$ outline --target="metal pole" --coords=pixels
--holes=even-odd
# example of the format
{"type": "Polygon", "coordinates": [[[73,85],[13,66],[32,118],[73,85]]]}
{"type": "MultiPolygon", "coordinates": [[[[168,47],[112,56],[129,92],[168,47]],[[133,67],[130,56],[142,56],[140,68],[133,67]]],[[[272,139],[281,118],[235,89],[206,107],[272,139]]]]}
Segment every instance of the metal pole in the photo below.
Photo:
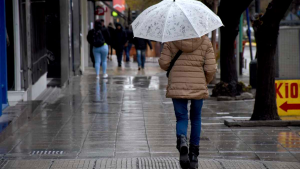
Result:
{"type": "Polygon", "coordinates": [[[131,19],[132,21],[131,16],[131,10],[132,9],[128,8],[128,14],[127,21],[127,25],[130,25],[131,23],[131,19]]]}
{"type": "Polygon", "coordinates": [[[236,56],[235,54],[236,60],[236,69],[238,73],[239,71],[239,63],[240,65],[239,61],[240,63],[239,57],[240,59],[239,54],[240,54],[239,41],[240,43],[239,33],[238,36],[236,38],[236,56]]]}
{"type": "Polygon", "coordinates": [[[249,13],[249,9],[247,8],[246,10],[246,14],[248,27],[248,31],[247,32],[249,40],[250,51],[251,61],[253,60],[252,45],[251,35],[250,26],[250,20],[249,13]]]}
{"type": "Polygon", "coordinates": [[[241,75],[243,74],[242,70],[243,66],[243,59],[244,61],[243,56],[243,18],[244,20],[243,15],[242,13],[240,20],[239,33],[239,58],[240,56],[239,61],[240,59],[239,68],[239,74],[241,75]]]}
{"type": "Polygon", "coordinates": [[[15,90],[17,91],[21,91],[21,55],[21,51],[20,34],[20,25],[19,8],[19,0],[13,0],[13,6],[14,30],[14,45],[15,53],[14,51],[15,59],[15,90]]]}
{"type": "Polygon", "coordinates": [[[27,75],[26,73],[27,79],[27,99],[28,101],[32,100],[32,70],[31,53],[31,18],[31,0],[26,0],[26,20],[26,38],[27,54],[26,52],[27,58],[27,75]]]}

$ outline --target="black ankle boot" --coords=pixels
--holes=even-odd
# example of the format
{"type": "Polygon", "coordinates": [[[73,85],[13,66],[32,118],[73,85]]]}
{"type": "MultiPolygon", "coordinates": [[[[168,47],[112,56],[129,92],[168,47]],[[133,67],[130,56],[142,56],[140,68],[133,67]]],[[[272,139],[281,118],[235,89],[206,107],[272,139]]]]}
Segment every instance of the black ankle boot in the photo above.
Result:
{"type": "Polygon", "coordinates": [[[189,151],[190,168],[191,169],[198,169],[198,162],[199,150],[199,146],[197,146],[190,144],[189,151]]]}
{"type": "Polygon", "coordinates": [[[177,148],[180,154],[180,165],[182,168],[183,169],[188,169],[190,165],[188,154],[188,147],[187,140],[186,136],[182,135],[177,138],[177,148]]]}

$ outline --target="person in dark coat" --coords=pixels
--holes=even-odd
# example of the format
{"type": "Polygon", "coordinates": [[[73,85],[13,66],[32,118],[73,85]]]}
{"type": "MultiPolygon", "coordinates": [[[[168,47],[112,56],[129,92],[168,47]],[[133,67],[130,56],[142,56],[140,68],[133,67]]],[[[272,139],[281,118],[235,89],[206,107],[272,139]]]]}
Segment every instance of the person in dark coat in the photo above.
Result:
{"type": "Polygon", "coordinates": [[[131,31],[130,29],[127,25],[125,29],[127,35],[128,43],[126,47],[124,48],[126,56],[126,62],[129,62],[130,60],[130,51],[132,47],[133,41],[133,36],[134,38],[133,33],[132,29],[131,31]]]}
{"type": "Polygon", "coordinates": [[[113,53],[114,44],[112,43],[114,43],[115,31],[114,25],[111,23],[109,23],[108,28],[108,30],[110,34],[110,44],[109,44],[111,52],[110,53],[110,57],[113,53]]]}
{"type": "Polygon", "coordinates": [[[109,30],[105,27],[105,23],[103,19],[100,20],[101,26],[101,31],[103,36],[104,36],[105,41],[109,46],[111,42],[111,36],[109,30]]]}
{"type": "Polygon", "coordinates": [[[122,63],[123,50],[124,50],[125,45],[127,42],[127,35],[125,31],[120,23],[117,23],[116,26],[116,28],[114,42],[114,48],[115,48],[118,61],[118,67],[121,67],[122,63]]]}
{"type": "Polygon", "coordinates": [[[136,50],[137,54],[138,68],[139,66],[138,70],[142,69],[140,68],[144,69],[145,62],[146,58],[145,53],[146,53],[147,45],[147,43],[152,51],[152,45],[150,41],[145,39],[138,38],[134,38],[133,40],[136,50]]]}

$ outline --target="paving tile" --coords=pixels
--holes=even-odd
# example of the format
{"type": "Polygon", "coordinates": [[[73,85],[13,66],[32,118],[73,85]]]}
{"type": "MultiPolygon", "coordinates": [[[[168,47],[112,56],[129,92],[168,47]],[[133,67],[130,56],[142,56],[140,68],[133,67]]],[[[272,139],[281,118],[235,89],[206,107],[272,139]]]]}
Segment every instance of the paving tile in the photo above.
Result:
{"type": "Polygon", "coordinates": [[[97,160],[87,160],[81,159],[83,160],[55,160],[52,166],[51,165],[51,169],[93,169],[95,165],[96,161],[97,160]]]}
{"type": "Polygon", "coordinates": [[[265,169],[264,165],[262,163],[251,161],[231,161],[217,160],[222,163],[223,168],[228,169],[247,169],[245,168],[254,169],[265,169]]]}
{"type": "Polygon", "coordinates": [[[20,160],[16,161],[9,161],[4,167],[4,169],[47,169],[51,166],[52,162],[51,160],[20,160]]]}
{"type": "Polygon", "coordinates": [[[248,145],[253,151],[258,152],[287,152],[287,150],[280,145],[278,144],[276,145],[248,145]]]}
{"type": "Polygon", "coordinates": [[[272,169],[300,169],[300,167],[299,163],[292,163],[276,162],[266,162],[264,163],[267,168],[272,169]]]}
{"type": "Polygon", "coordinates": [[[298,161],[292,154],[288,153],[256,153],[256,154],[261,160],[266,161],[281,161],[292,162],[296,162],[298,161]]]}

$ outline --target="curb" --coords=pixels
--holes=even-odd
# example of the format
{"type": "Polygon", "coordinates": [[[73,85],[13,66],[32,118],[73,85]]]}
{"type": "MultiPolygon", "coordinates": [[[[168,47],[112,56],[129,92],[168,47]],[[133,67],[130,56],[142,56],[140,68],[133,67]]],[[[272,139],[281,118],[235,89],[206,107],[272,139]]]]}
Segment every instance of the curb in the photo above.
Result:
{"type": "Polygon", "coordinates": [[[261,126],[270,127],[279,127],[296,126],[300,126],[300,121],[285,121],[277,120],[259,121],[247,121],[237,120],[229,119],[224,121],[224,124],[229,127],[263,127],[261,126]]]}

